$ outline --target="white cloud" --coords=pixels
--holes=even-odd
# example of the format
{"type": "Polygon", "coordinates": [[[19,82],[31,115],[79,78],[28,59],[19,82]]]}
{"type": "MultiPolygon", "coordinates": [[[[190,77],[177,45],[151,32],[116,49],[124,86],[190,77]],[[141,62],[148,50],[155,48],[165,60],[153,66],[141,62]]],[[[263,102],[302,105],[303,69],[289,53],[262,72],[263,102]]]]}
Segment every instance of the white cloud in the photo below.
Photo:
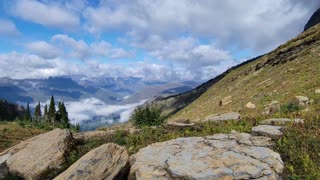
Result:
{"type": "Polygon", "coordinates": [[[45,1],[23,0],[16,0],[11,8],[12,14],[25,20],[40,24],[46,26],[50,27],[54,27],[64,29],[74,29],[80,25],[80,20],[79,15],[67,8],[63,5],[55,3],[49,1],[45,1]]]}
{"type": "Polygon", "coordinates": [[[49,61],[42,58],[36,55],[28,54],[24,54],[15,52],[11,52],[6,54],[0,54],[0,65],[1,77],[9,77],[17,79],[34,78],[46,78],[52,76],[57,76],[74,74],[78,74],[81,72],[79,67],[76,65],[65,61],[61,59],[54,59],[49,61]]]}
{"type": "Polygon", "coordinates": [[[26,45],[26,48],[33,53],[37,54],[46,59],[51,59],[59,57],[62,55],[62,51],[54,46],[44,41],[37,41],[26,45]]]}
{"type": "MultiPolygon", "coordinates": [[[[138,103],[123,105],[109,105],[98,99],[94,98],[89,98],[87,99],[83,99],[79,101],[75,101],[65,102],[66,107],[68,111],[69,117],[71,121],[72,124],[80,123],[85,121],[92,120],[94,116],[99,116],[106,117],[111,115],[112,114],[119,114],[120,116],[119,122],[123,123],[124,122],[128,121],[129,118],[135,107],[144,103],[146,101],[142,101],[138,103]]],[[[103,118],[100,120],[107,122],[105,123],[110,123],[110,119],[104,119],[103,118]]]]}
{"type": "Polygon", "coordinates": [[[240,3],[233,0],[218,1],[206,0],[199,1],[193,0],[171,1],[173,0],[149,1],[138,0],[126,1],[108,1],[103,1],[96,7],[90,7],[86,8],[83,14],[86,21],[85,25],[88,31],[95,34],[99,34],[113,29],[127,33],[134,32],[142,39],[151,35],[156,34],[169,39],[180,35],[186,33],[196,37],[214,39],[224,47],[232,45],[237,46],[241,49],[251,48],[251,49],[264,52],[271,49],[302,31],[304,24],[320,3],[316,0],[312,0],[307,3],[294,0],[258,0],[253,2],[250,0],[244,0],[240,3]]]}
{"type": "Polygon", "coordinates": [[[0,19],[0,36],[1,34],[6,35],[16,35],[20,34],[19,31],[18,31],[16,26],[12,21],[4,19],[0,19]]]}

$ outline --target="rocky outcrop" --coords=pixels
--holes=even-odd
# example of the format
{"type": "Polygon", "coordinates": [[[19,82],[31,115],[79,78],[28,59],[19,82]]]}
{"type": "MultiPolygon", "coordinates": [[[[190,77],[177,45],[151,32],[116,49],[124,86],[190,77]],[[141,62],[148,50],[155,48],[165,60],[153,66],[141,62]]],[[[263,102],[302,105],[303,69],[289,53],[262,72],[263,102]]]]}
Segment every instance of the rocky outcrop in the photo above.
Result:
{"type": "Polygon", "coordinates": [[[125,148],[115,144],[111,143],[110,144],[106,144],[92,150],[86,154],[71,166],[64,172],[54,179],[57,180],[76,180],[81,179],[85,180],[112,179],[121,179],[127,176],[129,169],[129,157],[127,152],[125,148]]]}
{"type": "Polygon", "coordinates": [[[256,126],[252,128],[252,131],[254,135],[258,135],[270,137],[274,139],[277,139],[282,135],[282,131],[283,127],[281,126],[262,125],[258,125],[260,126],[256,126]]]}
{"type": "MultiPolygon", "coordinates": [[[[72,146],[73,140],[71,132],[67,130],[56,129],[47,133],[36,136],[13,147],[2,153],[0,157],[2,163],[0,165],[4,167],[11,173],[21,177],[25,179],[41,179],[43,175],[47,174],[51,171],[59,171],[62,167],[63,163],[65,163],[65,156],[72,146]]],[[[3,173],[2,176],[6,176],[3,173]]]]}
{"type": "Polygon", "coordinates": [[[239,120],[241,119],[241,115],[239,113],[235,112],[231,112],[227,113],[221,114],[216,114],[210,115],[207,117],[206,117],[204,121],[211,121],[216,122],[220,121],[235,120],[239,120]]]}
{"type": "Polygon", "coordinates": [[[228,134],[217,134],[212,136],[202,137],[198,137],[180,138],[164,142],[152,144],[142,149],[130,158],[131,169],[129,175],[129,179],[259,179],[278,179],[282,172],[283,168],[283,163],[279,154],[268,148],[272,143],[271,138],[266,137],[254,136],[244,133],[234,133],[228,134]]]}
{"type": "Polygon", "coordinates": [[[305,96],[296,96],[292,98],[290,102],[291,103],[297,106],[303,107],[307,105],[308,105],[309,101],[309,98],[305,96]]]}
{"type": "Polygon", "coordinates": [[[315,94],[320,94],[320,89],[316,89],[315,92],[315,94]]]}
{"type": "Polygon", "coordinates": [[[297,118],[297,119],[281,118],[274,118],[270,119],[267,119],[260,122],[261,125],[285,125],[291,123],[304,123],[304,120],[302,119],[297,118]]]}
{"type": "Polygon", "coordinates": [[[304,32],[305,31],[314,26],[318,24],[319,22],[320,24],[320,9],[318,9],[311,17],[307,23],[304,28],[304,32]]]}

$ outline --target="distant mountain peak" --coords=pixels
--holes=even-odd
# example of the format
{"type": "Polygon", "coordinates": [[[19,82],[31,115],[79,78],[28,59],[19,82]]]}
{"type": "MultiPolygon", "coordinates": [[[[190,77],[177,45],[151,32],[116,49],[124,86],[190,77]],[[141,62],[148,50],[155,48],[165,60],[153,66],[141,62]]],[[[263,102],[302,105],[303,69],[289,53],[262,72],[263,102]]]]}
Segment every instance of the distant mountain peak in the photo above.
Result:
{"type": "Polygon", "coordinates": [[[307,23],[304,28],[304,32],[305,31],[318,24],[319,22],[320,24],[320,7],[311,17],[307,23]]]}

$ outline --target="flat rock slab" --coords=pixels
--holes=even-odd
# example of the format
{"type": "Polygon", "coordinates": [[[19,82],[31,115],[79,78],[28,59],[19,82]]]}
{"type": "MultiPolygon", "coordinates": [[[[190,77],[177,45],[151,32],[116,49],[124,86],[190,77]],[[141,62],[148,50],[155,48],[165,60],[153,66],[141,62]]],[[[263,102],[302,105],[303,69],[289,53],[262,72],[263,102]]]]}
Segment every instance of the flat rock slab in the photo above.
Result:
{"type": "Polygon", "coordinates": [[[189,123],[177,122],[168,122],[167,125],[168,126],[181,128],[192,127],[196,124],[192,123],[189,123]]]}
{"type": "Polygon", "coordinates": [[[270,137],[274,139],[275,139],[279,138],[282,134],[282,129],[285,127],[280,126],[264,125],[258,125],[260,126],[256,126],[252,128],[252,132],[253,134],[258,135],[270,137]]]}
{"type": "Polygon", "coordinates": [[[131,169],[129,175],[129,179],[204,179],[253,179],[257,178],[266,179],[278,179],[283,169],[283,163],[279,154],[267,148],[273,144],[270,137],[253,136],[245,133],[233,133],[231,134],[217,134],[212,136],[202,137],[198,137],[180,138],[168,141],[153,144],[141,149],[134,155],[130,159],[131,169]]]}
{"type": "Polygon", "coordinates": [[[267,119],[260,122],[260,124],[265,125],[285,125],[291,123],[304,123],[304,120],[302,119],[297,118],[297,119],[281,118],[273,118],[271,119],[267,119]]]}
{"type": "Polygon", "coordinates": [[[112,179],[120,179],[126,176],[129,170],[129,157],[127,152],[125,148],[121,146],[112,143],[101,145],[101,146],[92,150],[86,154],[71,166],[64,172],[54,179],[57,180],[76,180],[81,179],[85,180],[112,179]]]}
{"type": "Polygon", "coordinates": [[[43,175],[48,173],[48,170],[52,171],[56,170],[59,171],[65,161],[65,156],[72,144],[73,140],[71,132],[67,130],[56,129],[47,133],[39,135],[21,143],[11,148],[3,153],[0,157],[1,161],[5,162],[7,168],[10,172],[26,179],[41,179],[43,175]]]}
{"type": "Polygon", "coordinates": [[[216,122],[220,121],[235,120],[239,120],[241,119],[241,115],[239,113],[235,112],[228,112],[230,113],[218,114],[214,114],[209,116],[205,118],[205,121],[212,121],[216,122]]]}

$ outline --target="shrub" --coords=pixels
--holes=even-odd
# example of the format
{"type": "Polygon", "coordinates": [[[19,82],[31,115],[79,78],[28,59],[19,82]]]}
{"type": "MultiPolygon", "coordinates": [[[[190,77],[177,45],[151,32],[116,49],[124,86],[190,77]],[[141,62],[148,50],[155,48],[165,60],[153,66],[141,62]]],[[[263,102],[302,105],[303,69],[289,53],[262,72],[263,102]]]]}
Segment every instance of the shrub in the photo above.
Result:
{"type": "Polygon", "coordinates": [[[300,107],[298,105],[291,103],[287,103],[289,104],[285,104],[281,106],[281,112],[286,113],[296,112],[300,110],[300,107]]]}
{"type": "Polygon", "coordinates": [[[161,111],[157,108],[153,107],[149,105],[144,106],[146,107],[139,106],[138,109],[137,107],[131,117],[131,121],[132,120],[134,125],[138,127],[149,126],[155,126],[160,125],[164,122],[164,118],[165,117],[161,116],[161,111]]]}

